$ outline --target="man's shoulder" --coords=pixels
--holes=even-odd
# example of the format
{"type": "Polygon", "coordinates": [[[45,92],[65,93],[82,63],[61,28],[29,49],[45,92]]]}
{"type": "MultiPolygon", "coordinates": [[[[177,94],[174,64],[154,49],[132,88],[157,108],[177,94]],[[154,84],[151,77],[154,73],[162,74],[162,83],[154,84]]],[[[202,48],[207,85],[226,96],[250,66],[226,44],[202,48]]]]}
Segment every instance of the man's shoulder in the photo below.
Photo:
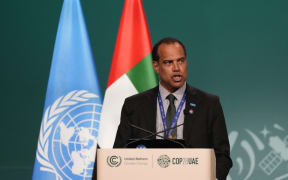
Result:
{"type": "Polygon", "coordinates": [[[212,94],[198,88],[191,86],[187,84],[186,92],[191,96],[194,96],[200,99],[214,100],[218,100],[219,98],[219,96],[212,94]]]}

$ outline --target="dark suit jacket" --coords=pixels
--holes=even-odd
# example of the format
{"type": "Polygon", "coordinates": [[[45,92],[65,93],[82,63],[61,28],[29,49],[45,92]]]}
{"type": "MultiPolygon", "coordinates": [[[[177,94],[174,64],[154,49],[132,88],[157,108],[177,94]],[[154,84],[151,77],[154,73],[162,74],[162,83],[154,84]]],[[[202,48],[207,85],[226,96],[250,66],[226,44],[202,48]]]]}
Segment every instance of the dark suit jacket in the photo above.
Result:
{"type": "MultiPolygon", "coordinates": [[[[193,114],[185,113],[184,119],[184,125],[183,136],[188,148],[214,148],[216,159],[216,176],[218,180],[225,180],[232,165],[232,161],[230,157],[230,149],[226,126],[225,123],[223,111],[218,97],[204,92],[198,89],[192,87],[187,84],[186,91],[186,103],[185,112],[186,112],[192,109],[194,113],[193,114]],[[192,103],[196,105],[195,108],[189,104],[192,103]]],[[[124,147],[128,139],[145,137],[150,134],[129,126],[129,123],[136,125],[153,132],[156,132],[156,120],[157,98],[159,87],[157,87],[136,95],[127,98],[124,103],[121,114],[121,121],[117,133],[114,145],[114,148],[120,148],[124,147]]]]}

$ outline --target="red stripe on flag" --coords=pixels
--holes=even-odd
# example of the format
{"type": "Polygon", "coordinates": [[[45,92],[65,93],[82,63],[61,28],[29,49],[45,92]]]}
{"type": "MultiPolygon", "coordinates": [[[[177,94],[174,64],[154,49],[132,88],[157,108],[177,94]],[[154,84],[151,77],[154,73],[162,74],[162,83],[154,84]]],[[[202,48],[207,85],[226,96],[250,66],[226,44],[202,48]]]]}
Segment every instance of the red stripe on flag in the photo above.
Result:
{"type": "Polygon", "coordinates": [[[126,73],[138,63],[147,55],[151,52],[152,48],[151,40],[145,15],[144,9],[142,4],[142,0],[125,0],[125,1],[119,28],[115,48],[111,68],[108,81],[107,88],[115,81],[119,78],[126,73]]]}

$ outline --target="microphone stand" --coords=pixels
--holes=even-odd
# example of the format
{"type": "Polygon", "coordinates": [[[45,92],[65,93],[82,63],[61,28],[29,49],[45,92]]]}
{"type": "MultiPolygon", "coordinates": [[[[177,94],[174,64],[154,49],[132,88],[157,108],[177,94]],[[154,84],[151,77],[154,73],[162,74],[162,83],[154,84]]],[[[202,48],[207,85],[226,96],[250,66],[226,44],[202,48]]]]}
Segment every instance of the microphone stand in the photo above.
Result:
{"type": "Polygon", "coordinates": [[[157,135],[155,136],[160,137],[166,140],[170,141],[179,145],[183,148],[185,148],[185,146],[181,143],[172,139],[170,139],[160,135],[159,134],[170,130],[173,129],[174,129],[180,126],[184,125],[184,123],[178,125],[173,127],[167,128],[169,129],[164,130],[154,133],[148,130],[144,129],[129,122],[128,123],[129,125],[135,128],[143,131],[147,133],[149,133],[151,134],[142,138],[135,139],[132,141],[128,143],[123,147],[126,148],[127,148],[127,146],[135,142],[142,140],[149,139],[151,137],[157,135]]]}

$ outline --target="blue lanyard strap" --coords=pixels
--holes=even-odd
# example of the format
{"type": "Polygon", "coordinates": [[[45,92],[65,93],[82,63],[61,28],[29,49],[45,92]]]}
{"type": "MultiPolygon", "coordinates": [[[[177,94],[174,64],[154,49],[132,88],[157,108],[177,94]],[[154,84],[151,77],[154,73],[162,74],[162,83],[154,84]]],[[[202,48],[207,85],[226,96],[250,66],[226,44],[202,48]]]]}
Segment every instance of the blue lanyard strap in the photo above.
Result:
{"type": "MultiPolygon", "coordinates": [[[[186,94],[185,92],[178,107],[175,115],[171,124],[171,127],[169,128],[172,128],[176,126],[178,120],[182,109],[186,99],[186,94]]],[[[165,114],[162,98],[161,97],[160,92],[158,92],[158,97],[157,95],[158,101],[158,102],[160,110],[162,120],[164,128],[164,130],[168,129],[167,126],[167,124],[165,114]]],[[[174,129],[170,129],[169,132],[165,131],[166,136],[170,136],[173,130],[174,129]]]]}

